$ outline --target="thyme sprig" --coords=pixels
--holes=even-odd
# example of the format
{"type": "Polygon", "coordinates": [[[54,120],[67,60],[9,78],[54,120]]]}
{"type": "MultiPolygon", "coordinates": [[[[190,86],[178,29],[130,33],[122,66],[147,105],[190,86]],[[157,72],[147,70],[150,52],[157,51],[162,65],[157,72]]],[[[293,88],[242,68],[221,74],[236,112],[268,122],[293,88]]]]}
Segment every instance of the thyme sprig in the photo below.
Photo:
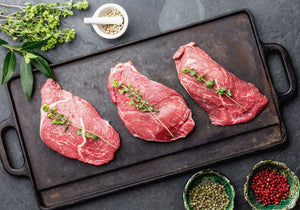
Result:
{"type": "Polygon", "coordinates": [[[31,3],[27,3],[23,6],[6,4],[0,2],[0,32],[4,31],[8,37],[9,36],[16,40],[20,37],[20,41],[26,42],[31,41],[38,41],[44,39],[45,37],[52,36],[50,40],[42,46],[41,45],[41,50],[46,51],[54,48],[59,42],[60,44],[65,43],[72,41],[75,37],[75,30],[66,28],[67,29],[61,29],[61,18],[74,15],[72,9],[75,8],[79,10],[85,10],[88,8],[88,4],[87,0],[75,2],[73,0],[69,0],[62,4],[58,3],[53,3],[49,4],[43,3],[39,3],[33,6],[31,3]]]}
{"type": "Polygon", "coordinates": [[[93,139],[95,141],[102,139],[103,141],[116,149],[118,149],[118,148],[103,138],[103,137],[96,134],[87,130],[83,131],[83,128],[79,126],[74,125],[68,118],[68,116],[66,116],[63,114],[58,113],[56,108],[54,106],[51,110],[49,106],[50,105],[45,104],[42,106],[42,110],[47,113],[47,117],[51,119],[52,119],[52,124],[59,125],[64,125],[64,132],[66,132],[69,126],[73,126],[73,127],[77,128],[77,135],[79,136],[83,135],[81,134],[83,133],[85,137],[93,139]]]}
{"type": "Polygon", "coordinates": [[[222,88],[224,87],[217,88],[213,85],[215,85],[215,81],[213,80],[209,81],[207,78],[207,75],[200,75],[192,68],[190,69],[186,67],[182,69],[181,68],[181,73],[188,73],[193,76],[200,82],[204,82],[206,83],[206,87],[210,88],[214,88],[216,90],[216,94],[223,95],[224,95],[227,97],[241,108],[247,111],[247,109],[243,106],[241,105],[231,97],[232,95],[230,89],[222,88]]]}
{"type": "Polygon", "coordinates": [[[143,112],[159,112],[159,109],[153,108],[151,104],[149,104],[146,100],[142,99],[142,95],[140,93],[138,88],[137,88],[134,90],[129,82],[126,86],[120,80],[119,82],[115,79],[114,78],[112,86],[117,89],[120,93],[121,94],[127,93],[129,98],[131,98],[130,104],[143,112]]]}
{"type": "Polygon", "coordinates": [[[150,112],[155,119],[165,128],[172,137],[174,137],[173,133],[169,130],[165,124],[154,114],[160,111],[158,110],[160,109],[153,108],[153,107],[150,103],[143,99],[142,100],[142,96],[138,88],[134,89],[129,82],[127,85],[124,85],[122,81],[118,81],[117,79],[114,79],[112,85],[112,87],[118,89],[119,93],[123,95],[124,94],[126,93],[129,98],[131,98],[130,104],[138,109],[143,112],[150,112]]]}

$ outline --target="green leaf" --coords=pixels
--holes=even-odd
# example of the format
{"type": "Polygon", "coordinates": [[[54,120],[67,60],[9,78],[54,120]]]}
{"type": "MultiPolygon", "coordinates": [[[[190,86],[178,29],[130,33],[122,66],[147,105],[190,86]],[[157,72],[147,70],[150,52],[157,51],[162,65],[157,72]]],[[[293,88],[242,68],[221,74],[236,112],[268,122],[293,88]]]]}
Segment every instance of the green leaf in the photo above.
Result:
{"type": "Polygon", "coordinates": [[[93,136],[93,140],[96,141],[101,137],[98,136],[93,136]]]}
{"type": "Polygon", "coordinates": [[[199,75],[197,78],[198,81],[203,82],[204,82],[204,81],[203,77],[199,75]]]}
{"type": "Polygon", "coordinates": [[[46,61],[47,61],[48,64],[52,64],[52,62],[48,59],[34,50],[32,49],[26,49],[24,50],[23,48],[23,51],[28,52],[41,57],[46,61]]]}
{"type": "Polygon", "coordinates": [[[56,114],[57,112],[55,107],[51,109],[51,113],[56,114]]]}
{"type": "Polygon", "coordinates": [[[37,58],[37,56],[33,54],[29,53],[26,53],[24,57],[25,58],[25,62],[28,63],[30,63],[31,60],[35,58],[37,58]]]}
{"type": "Polygon", "coordinates": [[[224,95],[226,91],[226,89],[222,87],[218,89],[217,89],[216,93],[218,93],[220,95],[224,95]]]}
{"type": "Polygon", "coordinates": [[[193,76],[194,76],[198,73],[194,70],[189,73],[193,76]]]}
{"type": "Polygon", "coordinates": [[[79,128],[78,127],[77,134],[78,136],[82,135],[82,130],[79,128]]]}
{"type": "Polygon", "coordinates": [[[211,81],[207,81],[206,83],[206,87],[213,88],[214,87],[215,81],[213,80],[211,81]]]}
{"type": "Polygon", "coordinates": [[[1,8],[8,14],[9,14],[9,12],[5,7],[1,8]]]}
{"type": "Polygon", "coordinates": [[[41,57],[37,55],[36,55],[37,57],[31,60],[31,63],[43,74],[49,78],[51,78],[55,80],[56,80],[56,79],[53,74],[46,60],[45,60],[41,57]]]}
{"type": "Polygon", "coordinates": [[[7,44],[9,43],[5,41],[6,40],[0,39],[0,45],[7,44]]]}
{"type": "Polygon", "coordinates": [[[228,96],[232,96],[232,94],[229,88],[227,91],[226,89],[226,93],[228,96]]]}
{"type": "Polygon", "coordinates": [[[115,79],[113,79],[112,87],[117,88],[117,80],[115,79]]]}
{"type": "Polygon", "coordinates": [[[39,41],[34,41],[26,42],[22,45],[22,49],[33,49],[41,47],[47,43],[52,37],[51,35],[50,37],[49,37],[46,39],[39,41]]]}
{"type": "Polygon", "coordinates": [[[60,114],[57,118],[57,119],[61,119],[64,115],[60,114]]]}
{"type": "Polygon", "coordinates": [[[68,125],[66,125],[64,129],[64,132],[66,132],[68,127],[68,125]]]}
{"type": "Polygon", "coordinates": [[[33,83],[33,77],[31,65],[30,63],[26,63],[25,60],[25,58],[23,58],[20,67],[20,76],[22,88],[24,92],[27,97],[28,101],[30,101],[31,93],[32,95],[33,83]]]}
{"type": "Polygon", "coordinates": [[[2,73],[2,77],[1,84],[2,85],[10,80],[14,73],[16,64],[16,58],[13,51],[10,51],[6,56],[3,63],[2,73]]]}
{"type": "Polygon", "coordinates": [[[94,135],[90,133],[85,133],[85,136],[89,138],[92,138],[94,135]]]}
{"type": "Polygon", "coordinates": [[[119,89],[120,94],[124,94],[124,91],[126,90],[122,89],[119,89]]]}
{"type": "Polygon", "coordinates": [[[29,57],[31,59],[37,58],[37,55],[35,55],[31,53],[26,53],[27,57],[29,57]]]}
{"type": "Polygon", "coordinates": [[[45,103],[42,107],[43,111],[48,112],[49,110],[49,106],[46,104],[45,103]]]}

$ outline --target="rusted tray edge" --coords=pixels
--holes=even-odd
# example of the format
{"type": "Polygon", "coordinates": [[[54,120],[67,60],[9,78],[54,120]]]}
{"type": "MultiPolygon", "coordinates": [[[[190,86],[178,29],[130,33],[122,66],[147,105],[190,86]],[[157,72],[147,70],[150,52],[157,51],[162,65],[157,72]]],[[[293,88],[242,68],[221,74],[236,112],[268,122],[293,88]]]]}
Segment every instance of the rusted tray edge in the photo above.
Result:
{"type": "MultiPolygon", "coordinates": [[[[268,145],[255,150],[254,151],[250,150],[246,152],[240,154],[232,155],[232,157],[228,157],[215,161],[209,162],[203,166],[209,165],[213,163],[230,159],[246,154],[257,151],[263,150],[283,143],[286,139],[286,134],[284,125],[279,111],[278,98],[276,97],[276,93],[272,84],[268,70],[265,60],[263,50],[261,46],[251,13],[248,9],[240,9],[242,10],[237,10],[213,17],[194,23],[156,34],[139,39],[128,42],[115,46],[111,47],[85,55],[76,57],[65,61],[50,65],[50,67],[56,67],[67,64],[72,62],[79,61],[92,56],[96,56],[100,54],[124,47],[142,42],[153,39],[158,37],[167,35],[177,31],[185,29],[199,25],[211,22],[219,19],[224,18],[235,15],[241,13],[246,14],[249,18],[254,35],[257,47],[258,47],[261,59],[264,66],[265,71],[271,90],[273,99],[274,99],[276,108],[280,121],[282,135],[282,139],[278,142],[274,144],[268,145]]],[[[71,205],[75,203],[79,202],[99,196],[101,194],[97,194],[92,196],[88,196],[83,199],[79,199],[73,202],[67,203],[63,205],[59,205],[54,207],[44,207],[41,202],[41,198],[35,182],[35,178],[34,178],[27,152],[24,145],[25,145],[24,141],[22,137],[22,131],[20,130],[20,126],[19,121],[17,116],[12,94],[10,90],[10,82],[5,85],[9,98],[10,103],[12,110],[13,115],[17,125],[16,129],[19,134],[21,147],[23,153],[24,159],[24,163],[27,168],[29,172],[29,178],[30,178],[35,195],[38,204],[41,209],[53,209],[67,205],[71,205]]],[[[131,186],[124,186],[122,189],[153,181],[162,178],[169,176],[174,174],[165,174],[165,175],[146,180],[140,183],[135,183],[131,186]]],[[[185,172],[194,168],[188,168],[188,169],[176,172],[176,174],[185,172]]],[[[12,80],[18,78],[21,74],[17,74],[13,76],[12,80]]],[[[38,72],[35,68],[34,73],[38,72]]],[[[118,190],[114,190],[114,192],[118,190]]]]}

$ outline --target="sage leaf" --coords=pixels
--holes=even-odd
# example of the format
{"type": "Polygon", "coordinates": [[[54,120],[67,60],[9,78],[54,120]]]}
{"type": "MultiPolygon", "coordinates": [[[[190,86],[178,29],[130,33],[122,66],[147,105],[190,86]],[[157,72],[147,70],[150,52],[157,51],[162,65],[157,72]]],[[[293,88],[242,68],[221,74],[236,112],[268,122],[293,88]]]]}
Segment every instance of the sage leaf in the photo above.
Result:
{"type": "Polygon", "coordinates": [[[31,53],[26,53],[26,56],[30,58],[31,59],[37,58],[37,56],[31,53]]]}
{"type": "Polygon", "coordinates": [[[26,42],[22,45],[22,49],[33,49],[41,47],[47,43],[52,37],[51,35],[50,37],[49,37],[46,39],[39,41],[32,41],[26,42]]]}
{"type": "Polygon", "coordinates": [[[30,63],[31,60],[35,58],[37,58],[37,56],[33,54],[29,53],[26,53],[24,57],[25,58],[25,62],[28,63],[30,63]]]}
{"type": "Polygon", "coordinates": [[[26,49],[22,51],[28,52],[35,55],[42,57],[45,61],[47,61],[48,64],[52,64],[52,62],[48,59],[34,50],[32,49],[26,49]]]}
{"type": "Polygon", "coordinates": [[[33,83],[33,77],[31,65],[30,63],[26,63],[25,60],[25,58],[23,58],[20,67],[20,76],[22,88],[24,92],[27,97],[28,101],[30,101],[31,93],[32,95],[33,83]]]}
{"type": "Polygon", "coordinates": [[[2,85],[9,81],[13,75],[15,70],[16,62],[16,58],[13,51],[10,51],[6,56],[3,63],[2,73],[2,77],[1,84],[2,85]]]}
{"type": "Polygon", "coordinates": [[[55,80],[56,80],[56,79],[53,74],[46,60],[45,60],[40,56],[36,55],[36,58],[32,59],[31,62],[40,72],[46,76],[55,80]]]}
{"type": "Polygon", "coordinates": [[[6,40],[0,39],[0,45],[7,44],[9,43],[5,41],[6,40]]]}

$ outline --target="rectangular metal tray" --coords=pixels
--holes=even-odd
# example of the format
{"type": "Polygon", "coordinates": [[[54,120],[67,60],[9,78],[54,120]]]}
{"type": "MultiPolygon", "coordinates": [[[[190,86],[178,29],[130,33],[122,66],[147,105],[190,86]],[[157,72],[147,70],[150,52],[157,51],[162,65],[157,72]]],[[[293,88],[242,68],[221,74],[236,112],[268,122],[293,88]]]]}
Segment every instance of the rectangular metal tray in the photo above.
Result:
{"type": "Polygon", "coordinates": [[[14,126],[19,134],[26,163],[23,168],[10,171],[16,175],[28,175],[31,180],[39,206],[43,209],[51,209],[74,203],[129,187],[148,182],[251,152],[260,150],[283,143],[286,137],[284,127],[279,114],[278,97],[272,86],[265,64],[263,50],[256,33],[251,15],[246,9],[214,18],[174,30],[81,57],[56,64],[51,67],[62,88],[90,102],[98,111],[103,118],[109,121],[120,135],[121,141],[121,146],[113,161],[101,166],[94,166],[64,157],[47,147],[41,140],[39,134],[40,112],[41,101],[40,96],[40,90],[47,78],[36,71],[34,75],[35,81],[32,99],[29,103],[22,90],[18,76],[11,80],[7,86],[13,110],[13,116],[9,119],[2,123],[2,127],[14,126]],[[117,114],[117,106],[111,102],[107,86],[107,80],[110,68],[121,62],[126,62],[132,60],[136,68],[150,79],[157,81],[177,91],[183,96],[192,112],[196,125],[194,130],[185,138],[169,143],[148,142],[134,137],[128,132],[117,114]],[[192,40],[214,59],[228,70],[243,80],[253,83],[269,100],[268,106],[254,119],[250,122],[226,127],[212,125],[208,116],[198,104],[192,100],[179,82],[172,56],[180,46],[186,44],[192,40]]]}

